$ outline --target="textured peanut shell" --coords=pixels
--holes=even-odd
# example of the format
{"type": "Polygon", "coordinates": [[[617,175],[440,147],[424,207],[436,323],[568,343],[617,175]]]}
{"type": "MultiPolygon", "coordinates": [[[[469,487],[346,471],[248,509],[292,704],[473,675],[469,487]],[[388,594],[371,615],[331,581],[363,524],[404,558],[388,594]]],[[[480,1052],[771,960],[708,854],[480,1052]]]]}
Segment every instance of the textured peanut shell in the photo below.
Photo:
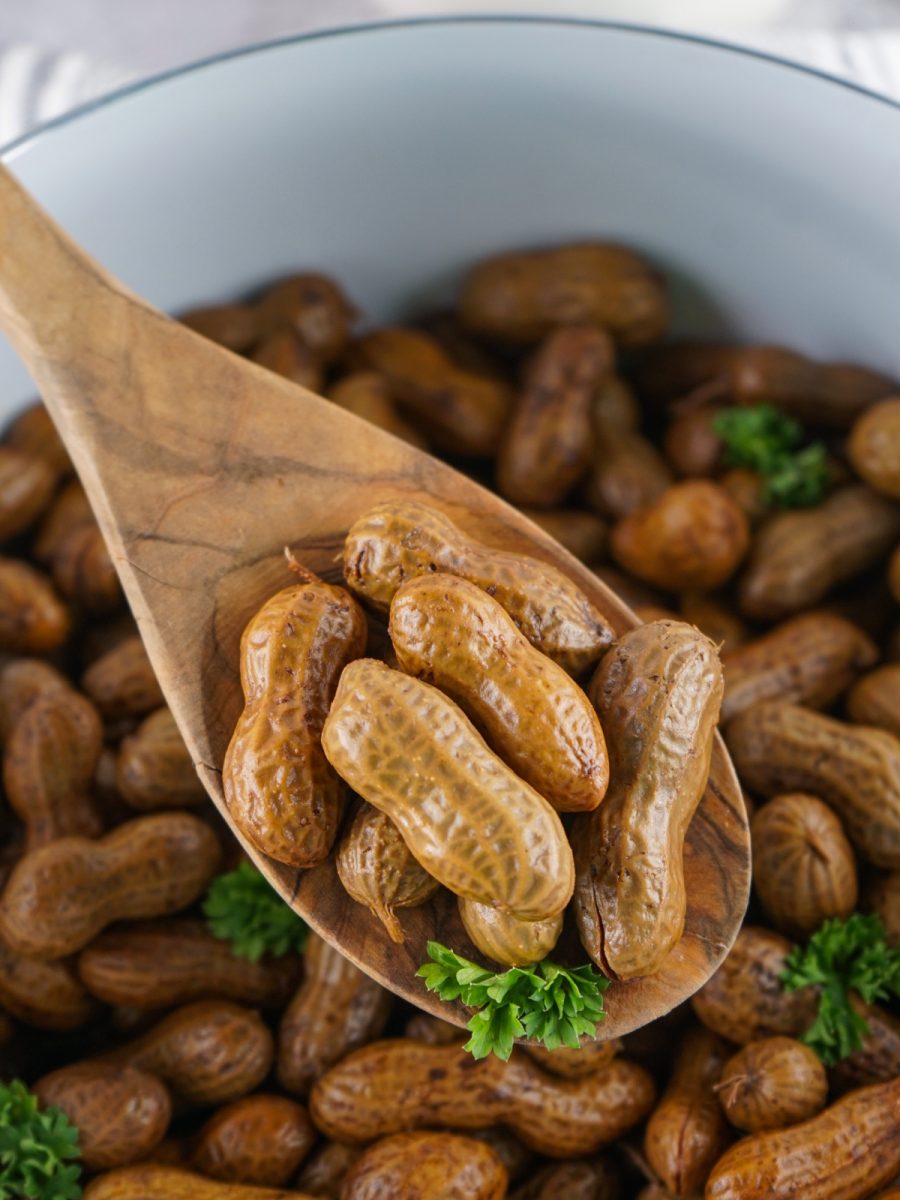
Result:
{"type": "Polygon", "coordinates": [[[51,565],[53,580],[60,593],[91,615],[111,613],[122,604],[123,596],[118,576],[102,534],[92,517],[89,522],[73,530],[62,542],[54,554],[51,565]]]}
{"type": "Polygon", "coordinates": [[[751,821],[753,880],[763,910],[775,929],[801,941],[810,937],[827,918],[847,918],[856,908],[858,893],[856,861],[839,819],[829,807],[814,796],[796,793],[777,796],[757,810],[751,821]]]}
{"type": "Polygon", "coordinates": [[[848,441],[847,450],[853,468],[860,477],[878,492],[894,499],[900,499],[900,398],[895,396],[881,401],[865,410],[855,422],[848,441]]]}
{"type": "Polygon", "coordinates": [[[509,1176],[504,1166],[491,1148],[474,1139],[446,1133],[428,1131],[397,1134],[377,1142],[364,1150],[345,1178],[341,1200],[441,1200],[504,1200],[509,1176]]]}
{"type": "Polygon", "coordinates": [[[200,1174],[174,1166],[146,1164],[126,1167],[100,1175],[89,1183],[84,1192],[84,1200],[317,1200],[314,1196],[292,1190],[236,1184],[226,1184],[219,1181],[206,1179],[200,1174]]]}
{"type": "Polygon", "coordinates": [[[495,549],[473,540],[440,511],[414,501],[395,501],[376,506],[351,525],[343,550],[344,575],[350,588],[379,611],[386,613],[397,590],[408,579],[435,571],[460,576],[482,588],[498,601],[531,643],[575,676],[590,668],[613,638],[612,631],[584,593],[555,567],[536,559],[495,549]]]}
{"type": "Polygon", "coordinates": [[[878,661],[878,649],[872,640],[853,623],[834,613],[819,611],[792,617],[765,634],[723,655],[725,694],[722,706],[722,721],[726,722],[752,705],[765,700],[781,700],[816,708],[827,708],[851,684],[858,674],[878,661]]]}
{"type": "Polygon", "coordinates": [[[809,987],[788,993],[779,981],[793,944],[785,937],[760,927],[744,925],[724,962],[692,999],[691,1003],[695,1013],[704,1025],[733,1043],[743,1045],[757,1038],[782,1035],[797,1038],[809,1028],[816,1015],[818,1004],[816,990],[809,987]]]}
{"type": "Polygon", "coordinates": [[[640,1122],[652,1106],[656,1092],[650,1076],[638,1065],[617,1059],[602,1070],[582,1080],[561,1080],[545,1073],[517,1050],[506,1064],[492,1056],[476,1062],[459,1045],[431,1046],[401,1039],[370,1043],[342,1060],[317,1083],[311,1096],[310,1113],[321,1132],[340,1141],[363,1142],[410,1129],[437,1127],[464,1130],[503,1124],[535,1151],[557,1159],[589,1154],[620,1137],[640,1122]]]}
{"type": "Polygon", "coordinates": [[[593,441],[595,453],[593,469],[584,486],[584,494],[588,504],[598,512],[611,517],[621,517],[656,500],[672,482],[672,474],[659,450],[640,433],[641,409],[631,388],[620,378],[611,375],[595,395],[592,408],[593,441]]]}
{"type": "Polygon", "coordinates": [[[273,1187],[285,1185],[294,1175],[314,1144],[317,1136],[305,1108],[291,1099],[271,1094],[257,1093],[233,1102],[221,1108],[205,1123],[192,1140],[188,1165],[206,1177],[229,1183],[239,1183],[273,1187]]]}
{"type": "Polygon", "coordinates": [[[751,619],[778,620],[818,603],[838,584],[861,573],[885,555],[900,535],[900,508],[863,485],[840,488],[816,508],[779,513],[770,518],[759,531],[739,587],[740,610],[751,619]]]}
{"type": "Polygon", "coordinates": [[[522,507],[522,512],[581,561],[590,564],[603,558],[606,549],[608,537],[608,528],[606,522],[594,513],[582,510],[565,508],[545,510],[522,507]]]}
{"type": "Polygon", "coordinates": [[[749,547],[749,527],[744,513],[718,484],[705,480],[689,480],[670,486],[655,502],[626,516],[612,530],[610,547],[613,558],[621,567],[648,583],[665,590],[714,589],[726,582],[741,563],[749,547]]]}
{"type": "Polygon", "coordinates": [[[534,1168],[536,1156],[532,1150],[517,1139],[513,1133],[501,1126],[494,1126],[483,1129],[467,1131],[467,1136],[488,1146],[496,1154],[508,1173],[511,1185],[525,1176],[534,1168]]]}
{"type": "Polygon", "coordinates": [[[674,471],[681,477],[708,477],[716,475],[721,462],[723,446],[722,440],[713,428],[723,409],[716,406],[701,406],[676,413],[666,429],[663,443],[666,456],[674,471]]]}
{"type": "Polygon", "coordinates": [[[436,688],[395,671],[370,658],[351,663],[344,672],[322,733],[322,745],[327,758],[352,789],[394,821],[415,858],[425,870],[453,892],[530,920],[543,920],[563,911],[575,886],[572,853],[558,816],[547,802],[494,755],[461,710],[436,688]]]}
{"type": "Polygon", "coordinates": [[[96,523],[84,489],[79,480],[73,478],[57,494],[41,520],[31,547],[32,557],[42,565],[49,566],[60,548],[72,532],[84,526],[96,523]]]}
{"type": "Polygon", "coordinates": [[[452,575],[432,574],[409,580],[396,593],[391,604],[389,631],[400,668],[407,673],[433,684],[458,704],[504,761],[559,811],[585,811],[595,809],[607,791],[609,768],[603,731],[588,698],[563,669],[532,646],[499,603],[472,582],[452,575]]]}
{"type": "Polygon", "coordinates": [[[615,350],[608,334],[592,326],[566,326],[548,335],[528,365],[513,414],[501,441],[497,461],[497,489],[516,504],[550,508],[561,503],[588,470],[594,453],[592,418],[592,399],[614,367],[615,350]]]}
{"type": "Polygon", "coordinates": [[[56,594],[46,576],[27,563],[16,559],[0,557],[0,650],[20,654],[42,654],[56,649],[64,643],[70,632],[71,621],[68,609],[56,594]]]}
{"type": "Polygon", "coordinates": [[[863,1035],[860,1047],[829,1070],[829,1082],[833,1091],[841,1092],[869,1084],[884,1082],[900,1076],[900,1019],[885,1008],[875,1004],[866,1004],[856,993],[851,993],[850,1002],[857,1014],[862,1017],[868,1027],[868,1032],[863,1035]]]}
{"type": "Polygon", "coordinates": [[[357,902],[366,906],[380,920],[395,943],[402,944],[405,939],[402,927],[395,913],[396,908],[416,907],[430,898],[440,885],[419,864],[410,852],[399,831],[389,817],[365,803],[357,813],[349,829],[341,841],[336,857],[337,873],[345,889],[357,902]]]}
{"type": "Polygon", "coordinates": [[[355,356],[359,363],[384,378],[396,402],[425,432],[429,440],[442,451],[480,457],[493,456],[497,451],[513,400],[509,385],[501,379],[458,367],[436,340],[421,331],[397,327],[377,329],[355,342],[355,356]]]}
{"type": "Polygon", "coordinates": [[[469,1034],[463,1029],[422,1011],[417,1011],[409,1018],[404,1027],[404,1037],[411,1040],[420,1041],[430,1045],[444,1045],[467,1040],[469,1034]]]}
{"type": "Polygon", "coordinates": [[[5,743],[16,724],[35,701],[48,691],[67,690],[71,686],[67,678],[54,667],[41,659],[25,658],[13,658],[0,668],[0,738],[5,743]]]}
{"type": "Polygon", "coordinates": [[[375,371],[358,371],[340,378],[329,390],[328,397],[342,408],[388,432],[422,449],[427,449],[426,439],[407,421],[402,417],[392,398],[386,380],[375,371]]]}
{"type": "Polygon", "coordinates": [[[876,913],[880,918],[885,929],[887,941],[892,947],[900,947],[900,870],[877,876],[871,880],[864,897],[864,910],[876,913]]]}
{"type": "Polygon", "coordinates": [[[286,328],[275,330],[268,334],[250,354],[251,361],[309,390],[320,393],[324,384],[324,373],[321,362],[317,355],[301,341],[293,330],[286,328]]]}
{"type": "Polygon", "coordinates": [[[118,750],[116,761],[116,785],[119,796],[132,808],[142,811],[205,804],[207,796],[170,710],[165,706],[147,716],[134,733],[124,738],[118,750]]]}
{"type": "Polygon", "coordinates": [[[754,1134],[737,1142],[714,1167],[705,1192],[707,1200],[770,1200],[774,1197],[802,1197],[806,1200],[861,1200],[889,1182],[900,1172],[900,1077],[890,1082],[854,1091],[813,1118],[782,1130],[754,1134]]]}
{"type": "Polygon", "coordinates": [[[477,264],[464,281],[460,301],[460,315],[464,326],[481,335],[511,342],[534,342],[558,326],[584,322],[607,328],[621,347],[639,347],[660,338],[669,319],[663,282],[636,254],[618,245],[599,243],[575,243],[551,249],[501,254],[477,264]]]}
{"type": "Polygon", "coordinates": [[[75,953],[113,921],[169,915],[189,905],[203,893],[221,863],[221,850],[217,837],[205,823],[186,813],[175,812],[139,818],[122,825],[98,841],[77,837],[61,838],[24,856],[13,869],[0,902],[0,932],[13,950],[25,956],[48,959],[75,953]]]}
{"type": "Polygon", "coordinates": [[[104,716],[116,718],[124,716],[142,716],[158,708],[165,702],[141,639],[135,635],[121,641],[92,663],[82,676],[82,687],[104,716]]]}
{"type": "Polygon", "coordinates": [[[755,530],[769,514],[769,506],[766,499],[764,478],[758,473],[748,468],[732,468],[719,477],[718,483],[745,514],[751,527],[755,530]]]}
{"type": "Polygon", "coordinates": [[[711,1169],[732,1138],[714,1089],[728,1055],[728,1043],[703,1027],[693,1029],[682,1037],[668,1085],[647,1124],[644,1139],[644,1152],[650,1166],[668,1188],[677,1195],[687,1195],[701,1189],[711,1169]]]}
{"type": "Polygon", "coordinates": [[[884,729],[900,738],[900,664],[895,663],[880,667],[858,680],[850,690],[847,697],[847,713],[852,722],[884,729]]]}
{"type": "Polygon", "coordinates": [[[83,1027],[97,1014],[98,1006],[82,985],[71,960],[41,961],[16,954],[0,937],[0,1005],[20,1022],[40,1030],[65,1032],[83,1027]]]}
{"type": "Polygon", "coordinates": [[[31,456],[43,458],[52,468],[57,477],[70,473],[73,469],[70,459],[54,424],[42,402],[37,401],[22,410],[6,431],[4,438],[5,443],[31,456]]]}
{"type": "Polygon", "coordinates": [[[87,698],[68,687],[56,686],[38,695],[22,714],[9,735],[3,756],[3,784],[8,803],[24,824],[26,831],[25,850],[29,852],[62,837],[73,836],[97,837],[103,832],[103,823],[91,790],[103,739],[102,725],[95,708],[87,698]]]}
{"type": "Polygon", "coordinates": [[[223,768],[223,790],[229,813],[245,837],[276,861],[307,868],[323,860],[332,846],[343,809],[344,785],[325,759],[320,742],[323,724],[344,665],[365,652],[366,619],[348,592],[314,579],[282,590],[268,600],[248,624],[241,639],[241,678],[245,704],[226,752],[223,768]]]}
{"type": "Polygon", "coordinates": [[[731,721],[727,728],[727,742],[739,773],[749,790],[768,796],[789,791],[806,791],[819,797],[837,812],[852,843],[872,864],[890,869],[900,868],[900,741],[882,730],[850,725],[798,706],[771,701],[755,705],[731,721]]]}
{"type": "Polygon", "coordinates": [[[201,335],[228,349],[241,353],[249,349],[258,339],[260,332],[255,309],[248,305],[233,304],[199,307],[184,313],[179,318],[181,322],[201,335]]]}
{"type": "Polygon", "coordinates": [[[725,1115],[736,1128],[749,1133],[781,1128],[807,1120],[824,1108],[828,1093],[828,1081],[824,1066],[811,1049],[798,1040],[784,1037],[772,1037],[751,1042],[736,1053],[725,1064],[716,1090],[725,1115]]]}
{"type": "Polygon", "coordinates": [[[595,1200],[620,1200],[621,1192],[618,1173],[612,1163],[602,1158],[577,1159],[545,1166],[535,1174],[523,1185],[510,1193],[510,1200],[595,1200]]]}
{"type": "Polygon", "coordinates": [[[277,1075],[282,1088],[295,1095],[306,1096],[315,1081],[344,1056],[382,1033],[390,1015],[393,996],[336,950],[314,934],[310,934],[304,957],[305,978],[283,1013],[278,1032],[277,1075]]]}
{"type": "Polygon", "coordinates": [[[107,929],[82,950],[78,960],[78,974],[92,995],[110,1005],[131,1007],[141,1010],[164,1009],[207,998],[220,998],[266,1008],[277,1008],[286,1003],[299,981],[300,962],[292,956],[277,959],[267,955],[255,962],[236,957],[230,943],[214,936],[203,921],[193,918],[177,917],[158,921],[146,921],[107,929]]]}
{"type": "Polygon", "coordinates": [[[496,962],[508,966],[517,966],[533,964],[549,956],[559,939],[563,924],[562,913],[545,921],[524,921],[510,914],[503,913],[491,906],[460,898],[458,902],[461,919],[467,934],[481,953],[496,962]]]}
{"type": "Polygon", "coordinates": [[[286,277],[267,288],[256,304],[254,312],[260,338],[278,330],[291,329],[304,345],[325,363],[330,363],[344,350],[349,338],[350,324],[357,313],[338,283],[326,275],[305,273],[286,277]]]}
{"type": "Polygon", "coordinates": [[[732,602],[721,594],[688,590],[679,596],[678,607],[680,618],[690,624],[695,626],[717,646],[721,657],[744,644],[749,636],[747,625],[734,610],[732,602]]]}
{"type": "Polygon", "coordinates": [[[158,1076],[168,1087],[176,1105],[182,1108],[220,1105],[239,1098],[254,1090],[268,1074],[274,1057],[273,1038],[256,1012],[225,1001],[201,1001],[175,1010],[140,1037],[100,1056],[93,1061],[108,1064],[133,1066],[158,1076]]]}
{"type": "Polygon", "coordinates": [[[122,1067],[86,1061],[64,1067],[41,1078],[32,1089],[42,1106],[53,1106],[62,1110],[79,1132],[79,1151],[84,1166],[89,1170],[95,1171],[124,1166],[150,1154],[165,1135],[171,1116],[171,1104],[165,1085],[153,1075],[131,1066],[122,1067]]]}
{"type": "Polygon", "coordinates": [[[609,1064],[622,1049],[621,1041],[614,1040],[598,1041],[585,1040],[577,1050],[563,1045],[551,1051],[538,1044],[534,1044],[523,1047],[526,1054],[544,1070],[563,1078],[576,1079],[594,1074],[609,1064]]]}
{"type": "Polygon", "coordinates": [[[603,804],[593,813],[578,817],[572,832],[577,857],[576,918],[582,943],[595,963],[612,979],[628,979],[654,973],[681,937],[686,913],[683,850],[687,829],[706,786],[722,689],[722,671],[713,644],[695,629],[678,621],[659,621],[638,627],[621,637],[599,667],[587,690],[607,735],[612,783],[603,804]]]}
{"type": "Polygon", "coordinates": [[[8,445],[0,445],[0,541],[6,541],[18,535],[31,526],[49,504],[58,479],[58,474],[45,459],[8,445]]]}
{"type": "Polygon", "coordinates": [[[327,1141],[318,1147],[304,1165],[295,1182],[295,1186],[323,1200],[341,1200],[341,1189],[347,1173],[363,1152],[364,1148],[333,1141],[327,1141]]]}

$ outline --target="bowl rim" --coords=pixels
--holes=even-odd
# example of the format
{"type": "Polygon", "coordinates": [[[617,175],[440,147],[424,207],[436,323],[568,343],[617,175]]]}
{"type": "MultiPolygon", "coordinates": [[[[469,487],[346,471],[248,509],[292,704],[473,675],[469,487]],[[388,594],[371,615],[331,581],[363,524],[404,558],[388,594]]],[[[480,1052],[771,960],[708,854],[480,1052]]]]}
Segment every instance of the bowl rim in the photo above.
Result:
{"type": "Polygon", "coordinates": [[[136,79],[42,122],[0,147],[0,158],[5,160],[25,150],[46,133],[65,126],[95,111],[153,88],[157,85],[233,60],[262,54],[296,44],[423,27],[501,25],[535,25],[623,32],[648,38],[698,46],[759,61],[836,86],[895,110],[900,110],[900,100],[862,84],[778,54],[715,37],[648,24],[584,17],[534,13],[487,13],[422,15],[331,26],[259,41],[221,51],[136,79]]]}

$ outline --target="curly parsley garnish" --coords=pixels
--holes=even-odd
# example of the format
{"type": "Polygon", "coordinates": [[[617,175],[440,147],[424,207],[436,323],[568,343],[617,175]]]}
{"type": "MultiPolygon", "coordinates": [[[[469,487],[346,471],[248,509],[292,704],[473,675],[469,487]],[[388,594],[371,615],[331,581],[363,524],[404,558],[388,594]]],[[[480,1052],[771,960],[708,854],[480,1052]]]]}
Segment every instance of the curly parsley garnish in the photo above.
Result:
{"type": "Polygon", "coordinates": [[[822,443],[813,443],[801,449],[797,448],[803,440],[803,429],[798,423],[771,405],[761,404],[753,406],[729,408],[718,414],[713,425],[714,431],[724,442],[724,460],[727,466],[745,467],[756,471],[764,481],[764,500],[769,506],[784,508],[808,507],[819,503],[827,488],[829,476],[826,450],[822,443]]]}
{"type": "Polygon", "coordinates": [[[79,1163],[71,1161],[79,1159],[78,1132],[60,1109],[53,1107],[39,1108],[37,1099],[20,1080],[0,1085],[0,1200],[77,1200],[83,1194],[79,1181],[82,1169],[79,1163]]]}
{"type": "Polygon", "coordinates": [[[219,876],[212,883],[203,904],[203,911],[210,929],[216,937],[230,942],[235,955],[253,962],[257,961],[265,954],[281,957],[304,949],[309,930],[305,923],[275,892],[260,873],[250,863],[242,862],[236,870],[219,876]]]}

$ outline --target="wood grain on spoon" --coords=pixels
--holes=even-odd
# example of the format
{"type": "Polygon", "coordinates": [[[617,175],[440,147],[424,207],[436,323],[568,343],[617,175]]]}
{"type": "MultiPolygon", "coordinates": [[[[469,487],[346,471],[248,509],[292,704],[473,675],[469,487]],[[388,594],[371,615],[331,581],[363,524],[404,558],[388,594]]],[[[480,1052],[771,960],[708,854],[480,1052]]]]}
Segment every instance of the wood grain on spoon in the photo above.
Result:
{"type": "MultiPolygon", "coordinates": [[[[226,820],[219,767],[242,704],[237,669],[240,632],[262,601],[288,582],[282,548],[289,544],[304,564],[328,580],[340,582],[339,552],[347,529],[362,512],[380,501],[409,495],[425,498],[482,541],[553,562],[577,582],[619,633],[638,624],[635,615],[585,567],[517,511],[452,468],[278,376],[231,354],[156,311],[114,280],[67,238],[4,169],[0,168],[0,325],[26,363],[59,429],[95,510],[165,695],[210,795],[226,820]]],[[[602,1038],[619,1036],[665,1013],[700,987],[724,956],[741,926],[749,888],[749,841],[743,800],[731,763],[718,739],[708,789],[690,828],[685,853],[689,905],[685,935],[656,976],[609,987],[602,1038]]],[[[319,933],[386,986],[439,1016],[463,1023],[469,1014],[425,991],[415,974],[432,936],[467,953],[468,942],[449,894],[404,914],[405,946],[394,946],[378,920],[348,897],[338,880],[332,860],[302,873],[275,863],[245,847],[278,891],[319,933]]]]}

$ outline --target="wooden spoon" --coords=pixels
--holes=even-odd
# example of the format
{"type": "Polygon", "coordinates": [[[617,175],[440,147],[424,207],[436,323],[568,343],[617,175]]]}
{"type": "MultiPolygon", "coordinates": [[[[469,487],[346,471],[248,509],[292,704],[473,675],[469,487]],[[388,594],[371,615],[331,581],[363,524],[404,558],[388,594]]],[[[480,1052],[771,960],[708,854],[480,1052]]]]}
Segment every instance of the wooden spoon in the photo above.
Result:
{"type": "MultiPolygon", "coordinates": [[[[504,501],[444,464],[273,373],[228,353],[150,307],[109,276],[64,234],[4,169],[0,168],[0,326],[28,365],[85,486],[166,697],[203,781],[226,822],[220,766],[242,702],[238,679],[238,639],[247,620],[270,594],[291,582],[282,550],[289,545],[304,564],[330,581],[340,582],[339,553],[347,528],[364,510],[388,498],[415,495],[438,507],[484,542],[544,558],[571,575],[619,633],[639,623],[633,613],[584,566],[504,501]]],[[[702,985],[729,950],[743,918],[749,891],[749,834],[741,790],[722,743],[717,741],[708,789],[690,828],[686,850],[688,912],[685,936],[656,976],[609,987],[602,1038],[622,1035],[666,1013],[702,985]]],[[[388,939],[380,923],[343,891],[331,861],[303,872],[270,861],[244,842],[247,852],[283,898],[320,934],[385,986],[437,1016],[463,1024],[471,1014],[428,993],[415,975],[430,936],[473,954],[449,898],[401,914],[408,941],[400,948],[388,939]]]]}

